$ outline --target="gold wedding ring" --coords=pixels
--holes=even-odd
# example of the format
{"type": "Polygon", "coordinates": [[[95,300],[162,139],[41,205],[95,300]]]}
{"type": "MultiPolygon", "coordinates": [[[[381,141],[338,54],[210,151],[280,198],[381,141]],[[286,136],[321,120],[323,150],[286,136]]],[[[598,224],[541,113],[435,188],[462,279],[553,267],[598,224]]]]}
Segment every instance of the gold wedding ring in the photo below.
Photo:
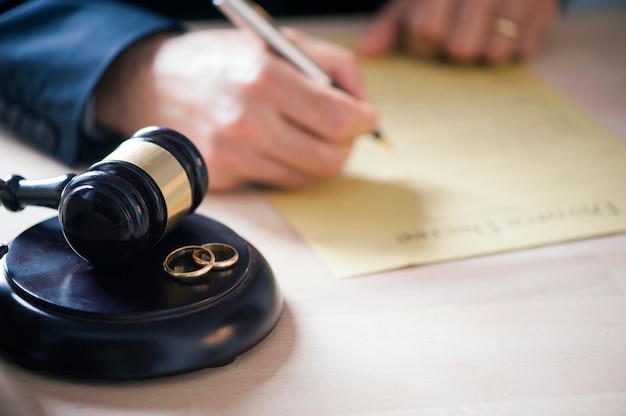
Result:
{"type": "Polygon", "coordinates": [[[517,39],[519,36],[519,25],[513,20],[501,17],[494,17],[494,31],[499,34],[511,39],[517,39]]]}
{"type": "Polygon", "coordinates": [[[168,275],[182,281],[189,281],[207,274],[215,266],[215,254],[211,251],[204,248],[198,245],[191,245],[178,248],[170,253],[163,262],[163,266],[168,275]],[[196,253],[202,253],[203,262],[200,264],[194,260],[196,253]]]}
{"type": "MultiPolygon", "coordinates": [[[[201,246],[204,249],[213,253],[215,258],[213,268],[216,269],[225,269],[233,266],[239,260],[239,253],[233,246],[222,243],[208,243],[201,246]]],[[[197,251],[192,254],[194,260],[199,264],[203,265],[207,260],[203,251],[197,251]]]]}
{"type": "Polygon", "coordinates": [[[202,245],[192,245],[181,247],[173,251],[167,256],[163,262],[163,267],[168,275],[179,280],[188,282],[192,280],[205,275],[213,269],[220,270],[232,267],[239,260],[239,253],[233,246],[222,243],[207,243],[202,245]]]}

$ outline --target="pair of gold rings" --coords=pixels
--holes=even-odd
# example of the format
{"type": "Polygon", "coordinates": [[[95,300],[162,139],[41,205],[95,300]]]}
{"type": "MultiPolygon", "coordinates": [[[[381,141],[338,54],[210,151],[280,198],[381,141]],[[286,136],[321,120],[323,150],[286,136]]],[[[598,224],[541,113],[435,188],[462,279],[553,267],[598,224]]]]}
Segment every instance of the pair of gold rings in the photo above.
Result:
{"type": "Polygon", "coordinates": [[[235,265],[239,258],[239,253],[233,246],[222,243],[208,243],[201,245],[192,245],[181,247],[168,254],[163,263],[163,267],[167,274],[176,279],[184,281],[189,281],[203,276],[212,270],[222,270],[227,269],[235,265]]]}

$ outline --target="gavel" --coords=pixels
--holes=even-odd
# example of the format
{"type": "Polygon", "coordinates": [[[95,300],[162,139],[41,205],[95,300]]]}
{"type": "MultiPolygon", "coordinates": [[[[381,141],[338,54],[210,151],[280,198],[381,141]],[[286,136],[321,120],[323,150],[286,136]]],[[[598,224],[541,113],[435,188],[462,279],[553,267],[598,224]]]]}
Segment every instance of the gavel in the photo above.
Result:
{"type": "MultiPolygon", "coordinates": [[[[52,178],[33,180],[28,180],[18,175],[9,175],[0,185],[0,202],[9,210],[17,212],[29,205],[54,208],[58,210],[58,216],[65,239],[74,252],[87,261],[97,265],[119,264],[152,247],[198,207],[208,190],[208,172],[203,158],[191,141],[183,135],[171,129],[162,127],[147,127],[138,131],[122,143],[108,155],[79,174],[67,174],[52,178]]],[[[0,253],[7,251],[0,246],[0,253]]]]}

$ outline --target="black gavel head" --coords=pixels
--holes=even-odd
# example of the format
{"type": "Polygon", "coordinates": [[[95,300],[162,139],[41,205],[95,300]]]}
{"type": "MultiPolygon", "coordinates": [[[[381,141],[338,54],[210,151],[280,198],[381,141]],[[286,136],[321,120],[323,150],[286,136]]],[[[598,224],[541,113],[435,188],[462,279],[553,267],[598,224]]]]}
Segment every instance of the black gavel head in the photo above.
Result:
{"type": "Polygon", "coordinates": [[[196,147],[184,136],[173,130],[160,127],[147,127],[137,132],[106,157],[69,181],[62,191],[58,208],[60,221],[65,238],[75,252],[91,263],[105,265],[123,262],[155,244],[198,206],[206,194],[208,187],[208,172],[203,159],[196,147]]]}

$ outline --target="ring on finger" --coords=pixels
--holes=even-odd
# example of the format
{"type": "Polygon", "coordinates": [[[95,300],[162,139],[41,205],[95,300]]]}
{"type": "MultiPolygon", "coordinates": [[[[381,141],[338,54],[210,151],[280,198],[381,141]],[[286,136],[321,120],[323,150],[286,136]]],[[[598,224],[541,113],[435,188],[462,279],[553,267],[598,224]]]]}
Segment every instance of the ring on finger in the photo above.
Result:
{"type": "Polygon", "coordinates": [[[519,25],[513,20],[507,18],[496,16],[494,18],[494,22],[493,31],[505,37],[512,39],[516,39],[519,37],[520,29],[519,25]]]}

